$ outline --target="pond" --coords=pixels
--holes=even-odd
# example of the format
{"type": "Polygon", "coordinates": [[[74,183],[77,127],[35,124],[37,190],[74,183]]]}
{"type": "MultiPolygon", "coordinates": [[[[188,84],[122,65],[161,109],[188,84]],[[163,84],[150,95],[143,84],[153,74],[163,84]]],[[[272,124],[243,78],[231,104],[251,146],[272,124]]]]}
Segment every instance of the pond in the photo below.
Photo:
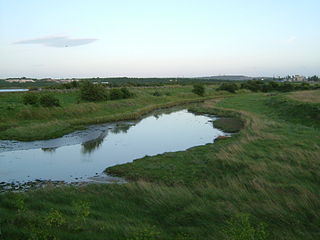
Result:
{"type": "Polygon", "coordinates": [[[3,140],[0,141],[0,182],[13,183],[19,183],[43,180],[74,182],[90,181],[91,177],[97,176],[102,176],[103,171],[108,167],[129,162],[147,155],[150,156],[168,152],[182,151],[195,146],[211,143],[219,136],[227,134],[213,127],[212,120],[217,119],[213,116],[203,115],[196,115],[186,110],[179,110],[172,112],[157,112],[138,121],[110,123],[90,126],[84,130],[74,132],[57,139],[26,142],[3,140]]]}
{"type": "Polygon", "coordinates": [[[30,90],[28,89],[0,89],[0,93],[3,92],[25,92],[30,90]]]}

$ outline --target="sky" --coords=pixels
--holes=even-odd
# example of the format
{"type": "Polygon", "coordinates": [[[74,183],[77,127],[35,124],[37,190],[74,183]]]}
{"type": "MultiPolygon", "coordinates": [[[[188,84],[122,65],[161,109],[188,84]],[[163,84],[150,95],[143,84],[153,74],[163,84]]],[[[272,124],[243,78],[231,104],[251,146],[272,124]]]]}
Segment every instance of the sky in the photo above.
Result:
{"type": "Polygon", "coordinates": [[[14,77],[53,78],[88,77],[185,77],[223,75],[273,76],[282,76],[298,74],[307,76],[320,75],[320,0],[314,0],[159,0],[0,0],[0,78],[14,77]]]}

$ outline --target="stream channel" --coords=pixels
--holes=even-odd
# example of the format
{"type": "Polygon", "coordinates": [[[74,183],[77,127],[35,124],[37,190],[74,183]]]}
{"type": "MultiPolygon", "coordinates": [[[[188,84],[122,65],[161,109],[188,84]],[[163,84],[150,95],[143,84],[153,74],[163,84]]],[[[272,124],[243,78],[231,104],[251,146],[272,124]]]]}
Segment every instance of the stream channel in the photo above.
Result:
{"type": "Polygon", "coordinates": [[[137,121],[125,121],[95,125],[88,126],[85,130],[80,130],[55,139],[26,142],[7,140],[0,140],[0,186],[5,189],[19,189],[21,184],[51,182],[75,183],[92,181],[103,182],[120,182],[125,180],[118,178],[114,178],[103,173],[106,168],[114,165],[127,163],[139,158],[170,152],[182,151],[192,147],[214,142],[217,137],[228,135],[213,126],[212,122],[217,117],[206,115],[197,115],[186,110],[167,109],[154,112],[137,121]]]}

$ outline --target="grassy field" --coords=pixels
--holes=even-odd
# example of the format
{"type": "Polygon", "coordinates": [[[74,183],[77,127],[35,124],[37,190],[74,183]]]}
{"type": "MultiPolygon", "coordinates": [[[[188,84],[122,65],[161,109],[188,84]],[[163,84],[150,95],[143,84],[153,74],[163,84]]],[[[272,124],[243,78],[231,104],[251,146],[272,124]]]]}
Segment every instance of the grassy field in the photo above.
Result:
{"type": "MultiPolygon", "coordinates": [[[[47,139],[61,136],[89,124],[94,124],[120,120],[135,119],[140,117],[144,114],[158,108],[165,107],[169,107],[175,105],[217,96],[225,93],[218,93],[211,87],[207,87],[206,96],[203,98],[196,95],[191,92],[192,88],[190,85],[185,87],[153,88],[132,88],[131,90],[135,96],[134,98],[120,100],[97,102],[83,102],[79,100],[79,91],[56,91],[50,92],[60,100],[61,107],[48,108],[36,106],[24,105],[22,102],[22,98],[25,93],[0,93],[0,139],[30,140],[47,139]],[[152,96],[156,90],[161,96],[152,96]]],[[[47,92],[43,91],[38,94],[44,94],[47,92]]]]}
{"type": "Polygon", "coordinates": [[[121,185],[90,185],[78,188],[72,187],[51,188],[20,194],[7,193],[0,196],[0,226],[2,239],[97,239],[142,240],[165,239],[187,240],[196,239],[257,240],[274,239],[307,240],[320,239],[320,161],[320,128],[314,116],[314,105],[291,100],[285,95],[273,95],[257,93],[228,96],[221,101],[210,100],[192,107],[193,112],[218,114],[227,118],[237,118],[242,120],[244,127],[231,138],[220,140],[212,144],[192,148],[186,151],[159,155],[136,160],[132,163],[111,167],[106,172],[135,181],[121,185]],[[300,108],[300,113],[291,118],[292,106],[300,108]]]}
{"type": "Polygon", "coordinates": [[[295,100],[306,102],[315,103],[320,103],[320,90],[315,90],[311,91],[302,91],[294,92],[290,94],[289,93],[290,98],[294,99],[295,100]]]}

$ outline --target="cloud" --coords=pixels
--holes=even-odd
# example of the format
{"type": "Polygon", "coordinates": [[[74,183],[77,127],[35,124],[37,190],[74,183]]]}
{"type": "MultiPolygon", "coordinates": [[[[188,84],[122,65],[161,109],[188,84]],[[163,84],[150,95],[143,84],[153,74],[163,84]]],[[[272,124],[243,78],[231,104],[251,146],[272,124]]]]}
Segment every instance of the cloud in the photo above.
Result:
{"type": "Polygon", "coordinates": [[[19,41],[18,41],[13,44],[38,44],[51,47],[56,47],[60,48],[67,47],[73,47],[82,45],[89,44],[97,40],[98,39],[88,38],[71,38],[64,36],[50,36],[52,37],[47,37],[31,39],[19,41]]]}

